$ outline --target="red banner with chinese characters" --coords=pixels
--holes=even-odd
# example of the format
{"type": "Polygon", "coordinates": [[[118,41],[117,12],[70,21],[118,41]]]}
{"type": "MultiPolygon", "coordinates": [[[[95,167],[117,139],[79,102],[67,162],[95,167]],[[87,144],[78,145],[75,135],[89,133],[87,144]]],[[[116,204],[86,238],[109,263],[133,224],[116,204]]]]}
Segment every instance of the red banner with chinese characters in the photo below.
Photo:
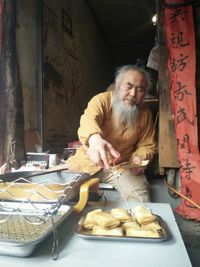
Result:
{"type": "MultiPolygon", "coordinates": [[[[200,158],[198,146],[198,133],[197,118],[196,95],[196,83],[195,79],[196,69],[195,35],[193,17],[193,11],[191,6],[176,6],[176,8],[166,6],[164,12],[164,26],[166,37],[166,42],[168,50],[168,68],[170,79],[170,95],[174,113],[174,118],[176,133],[178,151],[178,155],[181,167],[180,168],[181,192],[183,195],[200,205],[200,158]]],[[[180,203],[176,210],[181,215],[187,218],[192,219],[200,220],[200,210],[187,200],[182,198],[180,203]]],[[[170,0],[165,2],[169,4],[170,0]]],[[[181,4],[184,1],[180,1],[181,4]]]]}

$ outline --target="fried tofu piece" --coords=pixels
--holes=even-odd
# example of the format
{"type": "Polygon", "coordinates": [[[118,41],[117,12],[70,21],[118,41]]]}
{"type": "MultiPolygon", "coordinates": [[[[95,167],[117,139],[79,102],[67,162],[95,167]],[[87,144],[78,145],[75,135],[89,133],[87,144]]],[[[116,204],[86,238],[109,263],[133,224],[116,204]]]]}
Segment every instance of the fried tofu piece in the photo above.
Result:
{"type": "Polygon", "coordinates": [[[122,225],[122,226],[125,231],[125,235],[127,236],[134,237],[149,237],[156,238],[160,236],[158,230],[162,229],[158,223],[159,222],[153,222],[149,224],[143,225],[139,225],[137,222],[133,221],[131,222],[127,222],[122,225]]]}
{"type": "Polygon", "coordinates": [[[141,206],[137,206],[132,209],[135,217],[137,221],[141,224],[147,224],[156,220],[158,218],[150,212],[145,208],[141,206]]]}
{"type": "Polygon", "coordinates": [[[102,209],[97,209],[95,210],[94,210],[90,212],[86,215],[85,221],[83,223],[83,227],[86,229],[93,229],[94,225],[96,225],[96,221],[94,219],[94,214],[101,212],[102,212],[102,209]]]}
{"type": "Polygon", "coordinates": [[[112,228],[116,227],[120,224],[120,220],[116,219],[113,215],[107,212],[99,212],[94,214],[94,219],[97,225],[104,227],[112,228]]]}
{"type": "Polygon", "coordinates": [[[95,235],[102,235],[117,236],[123,236],[123,229],[122,227],[118,227],[112,228],[113,229],[102,227],[97,225],[93,227],[92,234],[95,235]]]}
{"type": "Polygon", "coordinates": [[[126,234],[126,236],[135,237],[141,237],[148,238],[146,237],[150,238],[148,237],[153,238],[159,238],[160,236],[158,232],[153,230],[142,230],[141,228],[139,229],[134,229],[130,227],[131,228],[126,228],[125,232],[126,234]]]}
{"type": "Polygon", "coordinates": [[[112,209],[111,210],[111,214],[121,222],[125,222],[128,221],[133,220],[132,216],[130,215],[126,209],[120,208],[114,208],[112,209]]]}
{"type": "Polygon", "coordinates": [[[157,230],[161,230],[162,228],[157,220],[155,221],[154,221],[150,223],[141,225],[141,228],[144,230],[155,230],[153,231],[157,230]]]}
{"type": "Polygon", "coordinates": [[[125,231],[127,229],[130,228],[137,230],[141,229],[141,226],[135,221],[130,221],[132,222],[127,222],[123,223],[123,224],[122,226],[125,231]]]}

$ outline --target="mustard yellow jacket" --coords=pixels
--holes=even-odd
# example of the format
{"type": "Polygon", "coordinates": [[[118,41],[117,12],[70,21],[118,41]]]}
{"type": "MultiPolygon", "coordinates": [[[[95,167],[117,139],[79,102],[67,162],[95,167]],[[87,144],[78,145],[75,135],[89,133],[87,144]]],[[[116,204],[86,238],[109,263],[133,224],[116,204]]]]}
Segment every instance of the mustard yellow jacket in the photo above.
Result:
{"type": "Polygon", "coordinates": [[[90,174],[94,174],[102,168],[95,165],[88,157],[86,153],[88,146],[88,141],[90,136],[96,133],[98,133],[114,147],[121,155],[121,162],[131,161],[131,158],[136,155],[140,156],[142,159],[146,159],[147,154],[152,158],[155,151],[154,130],[151,111],[143,104],[139,106],[139,116],[131,131],[119,125],[119,128],[114,127],[114,122],[111,102],[113,91],[101,93],[92,98],[89,103],[82,116],[81,115],[80,125],[78,132],[79,139],[82,144],[80,148],[77,149],[76,154],[68,159],[69,168],[74,171],[85,172],[90,174]]]}

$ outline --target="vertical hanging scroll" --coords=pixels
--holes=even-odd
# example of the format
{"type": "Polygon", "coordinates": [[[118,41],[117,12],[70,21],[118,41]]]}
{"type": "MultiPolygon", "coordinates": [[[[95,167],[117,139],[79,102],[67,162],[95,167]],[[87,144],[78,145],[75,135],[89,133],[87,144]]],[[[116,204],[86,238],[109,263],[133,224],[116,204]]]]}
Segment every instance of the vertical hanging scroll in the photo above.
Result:
{"type": "MultiPolygon", "coordinates": [[[[176,133],[178,153],[178,157],[181,165],[180,169],[181,189],[182,194],[189,198],[198,204],[200,204],[200,159],[198,145],[197,109],[196,104],[196,85],[195,81],[196,67],[195,36],[193,18],[193,11],[191,6],[176,5],[176,8],[170,8],[166,7],[164,11],[164,25],[166,37],[166,42],[169,54],[168,61],[168,68],[170,79],[170,95],[174,113],[174,118],[176,133]]],[[[179,214],[187,218],[192,219],[200,220],[200,210],[183,198],[176,210],[179,214]]],[[[165,2],[169,5],[172,1],[169,0],[165,2]]]]}

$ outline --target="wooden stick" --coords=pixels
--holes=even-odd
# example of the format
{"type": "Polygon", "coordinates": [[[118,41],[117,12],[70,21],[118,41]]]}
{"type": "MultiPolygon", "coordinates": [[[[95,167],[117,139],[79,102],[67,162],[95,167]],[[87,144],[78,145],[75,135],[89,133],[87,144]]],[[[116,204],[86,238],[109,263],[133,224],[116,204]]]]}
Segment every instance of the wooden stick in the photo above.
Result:
{"type": "Polygon", "coordinates": [[[195,202],[178,191],[171,186],[165,181],[165,183],[169,189],[178,195],[192,204],[197,208],[200,209],[200,205],[199,205],[195,202]]]}

